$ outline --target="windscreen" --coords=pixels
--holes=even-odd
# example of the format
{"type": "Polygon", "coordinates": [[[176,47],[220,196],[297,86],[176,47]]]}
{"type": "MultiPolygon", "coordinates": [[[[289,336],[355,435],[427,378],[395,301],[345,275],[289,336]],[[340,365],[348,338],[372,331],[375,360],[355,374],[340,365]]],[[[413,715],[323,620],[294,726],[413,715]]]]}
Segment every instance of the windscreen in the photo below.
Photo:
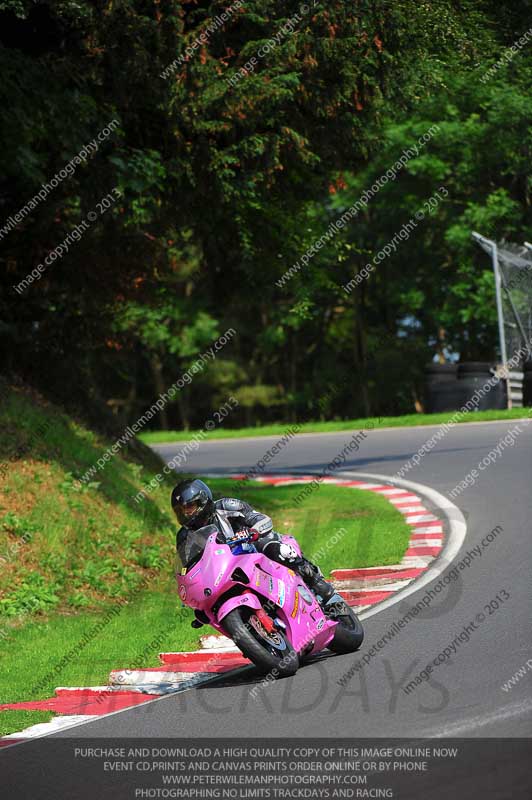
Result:
{"type": "Polygon", "coordinates": [[[213,533],[218,533],[218,528],[214,525],[209,525],[195,531],[190,529],[186,536],[182,538],[178,545],[176,561],[176,568],[179,574],[185,569],[189,568],[201,558],[208,539],[213,533]]]}

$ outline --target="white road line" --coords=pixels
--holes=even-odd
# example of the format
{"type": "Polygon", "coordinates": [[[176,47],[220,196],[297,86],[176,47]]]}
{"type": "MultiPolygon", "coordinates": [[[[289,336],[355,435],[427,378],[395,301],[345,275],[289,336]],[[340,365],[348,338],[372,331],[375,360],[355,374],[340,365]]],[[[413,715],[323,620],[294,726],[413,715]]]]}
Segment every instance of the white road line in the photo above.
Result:
{"type": "Polygon", "coordinates": [[[435,521],[433,522],[439,521],[438,518],[431,514],[416,514],[412,515],[407,515],[406,520],[407,524],[412,524],[420,522],[428,522],[435,521]]]}
{"type": "Polygon", "coordinates": [[[38,738],[50,735],[60,730],[74,726],[74,725],[83,724],[94,719],[93,715],[60,715],[47,722],[35,724],[21,731],[3,736],[2,740],[16,739],[38,738]]]}
{"type": "Polygon", "coordinates": [[[388,497],[389,501],[394,505],[401,505],[405,503],[413,503],[417,504],[421,503],[421,498],[415,495],[411,494],[405,494],[399,497],[388,497]]]}
{"type": "MultiPolygon", "coordinates": [[[[469,731],[474,730],[477,737],[479,735],[477,730],[490,724],[499,722],[521,716],[532,716],[532,700],[520,701],[511,705],[505,705],[502,709],[483,715],[479,715],[460,722],[445,725],[435,733],[433,729],[425,735],[436,738],[449,737],[459,737],[469,731]]],[[[419,733],[421,738],[425,734],[421,733],[419,733]]]]}
{"type": "MultiPolygon", "coordinates": [[[[414,495],[409,495],[404,489],[392,488],[383,488],[376,490],[379,494],[382,494],[387,496],[396,495],[403,495],[405,500],[414,495]]],[[[397,501],[400,502],[404,498],[397,498],[397,501]]],[[[390,502],[394,502],[393,498],[390,502]]],[[[416,500],[420,500],[417,497],[416,500]]]]}
{"type": "Polygon", "coordinates": [[[413,549],[421,547],[441,547],[442,543],[442,538],[432,538],[428,537],[423,539],[417,539],[412,542],[410,542],[409,549],[413,549]]]}
{"type": "Polygon", "coordinates": [[[130,686],[149,684],[178,684],[182,682],[186,682],[198,676],[204,677],[214,674],[208,671],[202,672],[187,672],[168,669],[168,671],[152,670],[148,668],[141,670],[131,670],[111,671],[109,678],[111,685],[130,686]]]}
{"type": "MultiPolygon", "coordinates": [[[[337,584],[340,591],[351,591],[359,593],[368,593],[392,591],[399,591],[409,584],[412,579],[407,579],[400,581],[370,587],[360,586],[360,585],[352,587],[348,585],[339,586],[340,583],[345,584],[349,584],[350,582],[348,579],[344,581],[333,582],[336,588],[337,584]]],[[[363,600],[363,596],[358,599],[363,600]]]]}
{"type": "Polygon", "coordinates": [[[418,534],[424,533],[427,534],[439,534],[439,535],[443,534],[443,526],[416,526],[414,532],[418,534]]]}
{"type": "Polygon", "coordinates": [[[207,634],[200,637],[201,649],[206,650],[222,652],[230,651],[235,652],[240,652],[238,648],[230,638],[222,635],[211,634],[207,634]]]}

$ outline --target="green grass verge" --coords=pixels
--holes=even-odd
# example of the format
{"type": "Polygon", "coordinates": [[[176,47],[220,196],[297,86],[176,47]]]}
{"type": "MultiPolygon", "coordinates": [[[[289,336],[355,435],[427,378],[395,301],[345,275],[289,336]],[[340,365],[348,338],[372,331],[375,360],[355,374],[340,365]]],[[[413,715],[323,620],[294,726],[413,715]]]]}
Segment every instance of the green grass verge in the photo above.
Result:
{"type": "MultiPolygon", "coordinates": [[[[57,686],[84,686],[107,685],[110,670],[122,668],[140,668],[159,665],[158,653],[164,651],[196,649],[199,633],[190,627],[192,611],[180,608],[176,600],[174,584],[172,579],[164,590],[146,592],[111,618],[105,613],[81,613],[74,616],[54,615],[44,620],[34,619],[22,628],[13,631],[3,646],[0,661],[0,697],[2,703],[52,697],[57,686]],[[101,629],[91,641],[85,644],[84,637],[101,624],[101,629]],[[63,664],[62,660],[70,656],[68,662],[63,664]]],[[[0,735],[21,730],[27,726],[51,719],[54,715],[50,712],[13,710],[0,712],[0,735]]],[[[85,713],[82,706],[73,713],[85,713]]]]}
{"type": "MultiPolygon", "coordinates": [[[[0,416],[0,703],[41,699],[52,696],[56,685],[86,686],[106,684],[110,669],[156,665],[158,651],[197,648],[198,632],[189,627],[193,612],[180,606],[173,579],[175,527],[168,505],[171,477],[139,504],[131,499],[159,472],[162,463],[141,443],[118,455],[81,488],[77,481],[111,444],[31,393],[0,385],[3,400],[0,416]]],[[[401,558],[410,535],[401,515],[383,498],[366,492],[322,485],[299,505],[293,504],[301,486],[268,487],[260,483],[244,485],[229,479],[209,480],[216,495],[239,496],[273,517],[276,530],[295,534],[308,557],[318,562],[326,575],[334,567],[393,563],[401,558]]],[[[48,712],[4,711],[0,715],[0,735],[52,717],[48,712]]]]}
{"type": "MultiPolygon", "coordinates": [[[[363,429],[367,425],[372,425],[376,428],[387,428],[436,425],[451,421],[455,412],[443,412],[434,414],[413,414],[394,417],[373,417],[348,420],[339,420],[301,423],[299,433],[328,433],[363,429]]],[[[220,428],[210,432],[201,432],[202,438],[212,440],[264,436],[283,435],[293,423],[280,423],[269,425],[236,429],[220,428]]],[[[466,413],[461,415],[457,422],[462,423],[520,419],[530,416],[530,409],[508,409],[466,413]]],[[[140,434],[139,438],[146,444],[154,444],[190,440],[194,434],[200,434],[200,431],[154,431],[140,434]]]]}

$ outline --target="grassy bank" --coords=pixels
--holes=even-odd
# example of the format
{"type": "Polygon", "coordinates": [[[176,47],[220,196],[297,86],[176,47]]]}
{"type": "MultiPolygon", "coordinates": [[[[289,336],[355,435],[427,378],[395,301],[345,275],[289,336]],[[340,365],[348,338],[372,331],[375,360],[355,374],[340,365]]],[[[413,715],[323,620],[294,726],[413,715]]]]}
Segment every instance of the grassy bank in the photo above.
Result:
{"type": "MultiPolygon", "coordinates": [[[[160,469],[160,461],[141,443],[118,455],[84,485],[77,480],[98,460],[110,443],[26,390],[1,387],[3,399],[0,420],[0,703],[51,697],[56,686],[105,684],[111,668],[156,665],[159,651],[196,648],[199,634],[190,627],[192,612],[179,606],[173,579],[175,526],[168,507],[170,478],[139,504],[131,500],[160,469]]],[[[269,488],[261,484],[242,484],[218,478],[210,482],[217,496],[236,494],[272,516],[277,531],[295,533],[307,555],[318,562],[326,574],[334,567],[391,563],[399,559],[408,543],[408,530],[401,516],[384,498],[360,491],[323,485],[299,504],[294,503],[301,486],[269,488]]],[[[0,735],[52,717],[49,712],[0,712],[0,735]]]]}
{"type": "MultiPolygon", "coordinates": [[[[72,615],[61,612],[44,616],[39,613],[23,626],[11,630],[7,641],[3,643],[0,661],[0,702],[5,703],[52,697],[57,686],[85,686],[106,685],[111,669],[144,667],[158,664],[158,653],[164,651],[196,649],[199,635],[190,627],[191,611],[181,608],[176,601],[173,579],[160,583],[159,587],[145,592],[135,600],[122,607],[116,615],[110,616],[108,610],[82,612],[72,615]],[[87,644],[85,639],[97,630],[97,634],[87,644]]],[[[33,724],[51,719],[53,714],[49,712],[13,710],[0,712],[0,735],[19,730],[33,724]]],[[[85,713],[81,706],[77,713],[85,713]]]]}
{"type": "MultiPolygon", "coordinates": [[[[358,430],[373,426],[380,429],[401,427],[438,425],[451,422],[454,412],[445,412],[433,414],[413,414],[395,417],[374,417],[334,421],[302,423],[298,429],[298,433],[329,433],[358,430]]],[[[146,444],[155,444],[190,440],[194,434],[201,434],[201,439],[225,439],[264,436],[281,436],[286,433],[287,429],[293,427],[294,423],[279,423],[262,426],[232,429],[222,427],[209,432],[191,431],[156,431],[142,433],[139,438],[146,444]]],[[[466,413],[461,415],[457,422],[462,423],[520,419],[529,416],[530,409],[509,409],[466,413]]]]}
{"type": "MultiPolygon", "coordinates": [[[[76,480],[98,460],[110,443],[29,391],[1,386],[0,420],[0,703],[49,697],[57,685],[106,683],[109,666],[119,666],[144,649],[147,642],[168,618],[176,623],[163,646],[193,646],[198,637],[188,626],[189,612],[179,611],[172,582],[174,524],[168,510],[168,487],[161,488],[142,504],[134,504],[130,498],[160,470],[160,462],[146,446],[137,442],[85,485],[76,480]],[[89,643],[80,644],[83,635],[101,624],[102,628],[89,643]],[[78,656],[59,670],[57,664],[72,649],[78,656]],[[109,610],[119,608],[119,613],[109,619],[109,610]]],[[[49,713],[16,711],[0,713],[0,734],[49,718],[49,713]]],[[[148,663],[157,655],[158,645],[145,655],[148,663]]]]}

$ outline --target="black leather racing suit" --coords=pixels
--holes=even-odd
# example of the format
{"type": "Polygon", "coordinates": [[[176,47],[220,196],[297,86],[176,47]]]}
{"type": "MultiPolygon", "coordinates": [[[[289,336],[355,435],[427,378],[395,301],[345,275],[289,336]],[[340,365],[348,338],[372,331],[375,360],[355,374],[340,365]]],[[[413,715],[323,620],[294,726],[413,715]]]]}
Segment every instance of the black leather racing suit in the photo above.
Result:
{"type": "MultiPolygon", "coordinates": [[[[273,530],[273,524],[270,517],[255,510],[246,502],[233,498],[221,498],[215,502],[215,518],[211,521],[229,538],[234,533],[246,528],[251,528],[259,534],[259,538],[253,542],[257,550],[276,562],[284,564],[298,573],[312,590],[326,601],[334,592],[332,586],[324,580],[318,568],[305,558],[297,553],[294,547],[282,542],[281,535],[273,530]]],[[[183,559],[180,547],[189,532],[189,528],[183,527],[178,532],[176,538],[176,548],[183,559]]]]}

